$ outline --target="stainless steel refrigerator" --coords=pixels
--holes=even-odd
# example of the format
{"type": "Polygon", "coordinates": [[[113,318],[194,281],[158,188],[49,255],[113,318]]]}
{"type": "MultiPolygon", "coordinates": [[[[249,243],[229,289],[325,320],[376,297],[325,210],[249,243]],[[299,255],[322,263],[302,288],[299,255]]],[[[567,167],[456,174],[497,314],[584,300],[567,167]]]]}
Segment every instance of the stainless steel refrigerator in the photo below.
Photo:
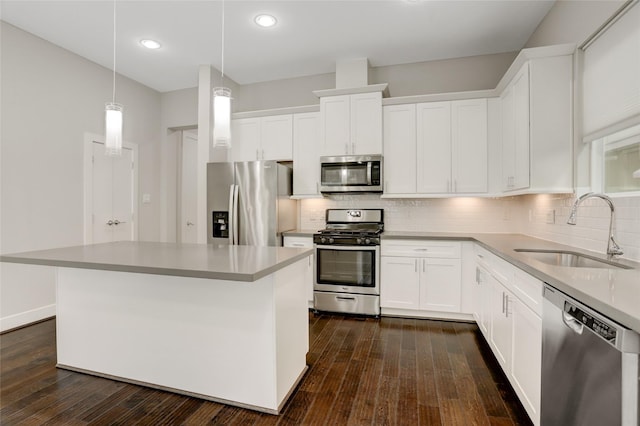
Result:
{"type": "Polygon", "coordinates": [[[292,169],[274,161],[254,161],[244,162],[207,163],[207,221],[208,243],[265,246],[282,246],[281,233],[296,228],[297,202],[289,198],[292,193],[292,169]]]}

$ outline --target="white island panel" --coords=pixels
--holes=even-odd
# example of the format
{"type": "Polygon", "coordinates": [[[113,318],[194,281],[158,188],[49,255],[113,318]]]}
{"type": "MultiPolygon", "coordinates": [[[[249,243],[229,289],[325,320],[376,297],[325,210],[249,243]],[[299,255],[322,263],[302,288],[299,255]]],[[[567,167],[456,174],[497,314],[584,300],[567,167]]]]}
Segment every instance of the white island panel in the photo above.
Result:
{"type": "Polygon", "coordinates": [[[87,269],[59,268],[57,287],[57,336],[58,366],[151,386],[272,413],[278,412],[306,369],[305,357],[308,350],[308,318],[304,278],[307,259],[302,259],[254,282],[244,282],[87,269]]]}

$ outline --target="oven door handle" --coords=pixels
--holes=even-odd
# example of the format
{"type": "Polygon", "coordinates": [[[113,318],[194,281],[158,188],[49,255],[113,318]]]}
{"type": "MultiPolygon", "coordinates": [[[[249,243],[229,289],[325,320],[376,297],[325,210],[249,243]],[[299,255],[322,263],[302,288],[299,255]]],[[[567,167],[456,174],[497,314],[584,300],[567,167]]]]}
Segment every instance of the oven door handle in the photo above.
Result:
{"type": "Polygon", "coordinates": [[[369,246],[351,245],[346,246],[342,245],[321,245],[315,244],[313,248],[320,249],[340,250],[345,251],[378,251],[380,246],[378,245],[369,246]]]}

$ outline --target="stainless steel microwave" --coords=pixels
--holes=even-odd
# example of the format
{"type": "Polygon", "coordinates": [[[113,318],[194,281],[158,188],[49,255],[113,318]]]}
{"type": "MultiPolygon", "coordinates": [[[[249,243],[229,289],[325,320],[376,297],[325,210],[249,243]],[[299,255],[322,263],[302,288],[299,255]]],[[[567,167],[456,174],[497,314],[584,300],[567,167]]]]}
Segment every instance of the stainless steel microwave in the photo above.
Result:
{"type": "Polygon", "coordinates": [[[381,155],[359,155],[355,156],[324,156],[320,158],[321,164],[320,192],[325,193],[346,193],[379,192],[383,192],[383,177],[382,173],[383,167],[383,160],[381,155]]]}

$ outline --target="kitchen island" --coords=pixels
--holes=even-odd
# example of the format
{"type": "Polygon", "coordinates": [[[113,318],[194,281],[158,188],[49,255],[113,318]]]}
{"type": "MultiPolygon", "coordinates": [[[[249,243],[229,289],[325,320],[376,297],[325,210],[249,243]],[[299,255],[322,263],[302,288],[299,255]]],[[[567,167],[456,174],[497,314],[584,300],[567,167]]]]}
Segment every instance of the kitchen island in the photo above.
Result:
{"type": "Polygon", "coordinates": [[[4,262],[55,266],[57,270],[57,293],[56,314],[58,367],[143,385],[274,414],[278,413],[306,370],[306,354],[308,350],[308,318],[305,276],[313,250],[275,247],[225,246],[139,242],[116,242],[4,255],[0,259],[4,262]]]}

